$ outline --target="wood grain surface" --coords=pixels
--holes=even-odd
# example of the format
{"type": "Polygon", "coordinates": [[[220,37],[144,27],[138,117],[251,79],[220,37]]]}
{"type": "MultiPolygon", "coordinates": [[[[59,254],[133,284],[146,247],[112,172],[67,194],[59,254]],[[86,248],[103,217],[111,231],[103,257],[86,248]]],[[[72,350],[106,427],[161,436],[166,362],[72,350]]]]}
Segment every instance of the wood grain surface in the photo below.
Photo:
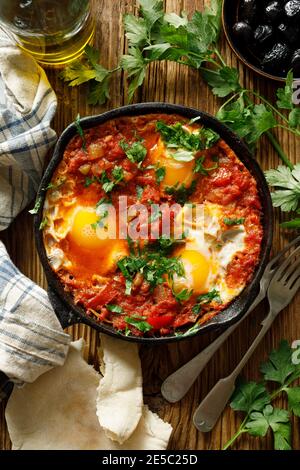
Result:
{"type": "MultiPolygon", "coordinates": [[[[264,301],[222,347],[208,365],[186,397],[179,404],[169,405],[161,396],[160,387],[164,378],[204,348],[213,339],[212,335],[203,336],[177,344],[165,345],[158,347],[143,347],[140,352],[143,366],[145,402],[164,419],[172,424],[174,431],[169,445],[169,449],[218,450],[231,437],[239,425],[241,418],[227,407],[213,432],[206,434],[198,433],[192,423],[193,410],[219,378],[229,373],[241,358],[252,340],[259,330],[260,322],[267,311],[267,305],[264,301]]],[[[202,80],[199,73],[184,66],[175,64],[159,63],[150,66],[144,85],[135,96],[135,102],[159,101],[193,106],[199,109],[213,114],[217,111],[219,103],[202,80]]],[[[67,86],[59,79],[57,70],[47,70],[48,77],[57,95],[58,107],[53,125],[58,134],[74,119],[79,111],[82,116],[98,114],[126,103],[126,81],[124,76],[120,75],[113,78],[111,89],[111,100],[104,106],[91,107],[86,104],[86,92],[84,88],[72,89],[67,86]]],[[[95,0],[93,6],[97,23],[95,45],[100,49],[103,66],[110,68],[116,66],[119,56],[127,49],[122,26],[122,15],[126,12],[136,12],[136,1],[95,0]]],[[[45,278],[36,251],[33,234],[32,217],[25,210],[1,237],[15,263],[22,272],[42,286],[46,287],[45,278]]],[[[245,368],[243,374],[246,378],[255,380],[259,378],[258,368],[261,361],[265,359],[268,352],[284,338],[290,341],[300,338],[300,311],[298,294],[293,303],[281,313],[245,368]]],[[[245,86],[255,88],[273,101],[276,87],[273,83],[260,78],[244,67],[237,59],[222,36],[221,41],[221,48],[228,64],[238,68],[245,86]]],[[[96,349],[98,345],[98,334],[88,327],[79,325],[71,328],[70,333],[75,339],[83,336],[88,344],[87,360],[93,364],[96,360],[96,349]]],[[[262,138],[257,154],[258,162],[264,170],[277,166],[278,157],[267,140],[262,138]]],[[[206,2],[202,0],[166,0],[166,10],[178,12],[183,10],[190,14],[196,9],[202,10],[206,2]]],[[[262,440],[244,436],[238,440],[234,448],[247,450],[272,449],[272,437],[262,440]]],[[[299,161],[300,143],[283,131],[278,131],[277,136],[285,150],[294,162],[299,161]]],[[[276,222],[274,234],[274,253],[280,250],[287,242],[289,235],[279,230],[280,212],[275,212],[276,222]]],[[[10,442],[5,423],[4,414],[4,403],[0,415],[0,449],[10,449],[10,442]]],[[[293,445],[295,449],[300,449],[299,421],[293,423],[293,445]]]]}

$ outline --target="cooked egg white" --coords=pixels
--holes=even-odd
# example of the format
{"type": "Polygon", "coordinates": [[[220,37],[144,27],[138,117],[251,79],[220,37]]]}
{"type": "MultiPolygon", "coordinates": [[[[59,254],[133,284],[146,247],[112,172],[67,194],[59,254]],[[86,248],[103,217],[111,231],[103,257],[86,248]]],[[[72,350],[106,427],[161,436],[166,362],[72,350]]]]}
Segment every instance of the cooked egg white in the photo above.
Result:
{"type": "Polygon", "coordinates": [[[186,238],[186,242],[184,247],[174,251],[173,255],[181,258],[185,271],[185,276],[182,277],[175,275],[172,284],[173,289],[177,293],[185,289],[192,290],[194,294],[198,295],[207,293],[213,289],[217,289],[220,293],[220,297],[223,303],[227,303],[240,293],[243,287],[229,288],[226,282],[226,276],[228,267],[237,253],[244,251],[246,249],[245,242],[245,229],[243,225],[222,232],[221,228],[222,226],[221,222],[224,217],[222,207],[215,204],[205,203],[202,208],[202,217],[198,218],[197,223],[194,219],[190,224],[186,238]]]}

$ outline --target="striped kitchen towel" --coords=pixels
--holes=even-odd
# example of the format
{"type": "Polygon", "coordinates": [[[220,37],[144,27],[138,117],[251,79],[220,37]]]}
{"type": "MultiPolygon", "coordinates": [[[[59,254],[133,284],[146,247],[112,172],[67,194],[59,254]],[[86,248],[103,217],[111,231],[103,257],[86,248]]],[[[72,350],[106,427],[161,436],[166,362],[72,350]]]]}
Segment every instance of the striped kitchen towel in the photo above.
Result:
{"type": "MultiPolygon", "coordinates": [[[[34,198],[43,170],[45,157],[50,147],[55,143],[56,135],[49,125],[56,109],[56,97],[43,71],[30,56],[24,53],[0,30],[0,230],[6,229],[19,212],[34,198]]],[[[32,382],[40,375],[55,366],[63,364],[67,353],[70,339],[63,331],[49,302],[46,292],[20,273],[11,261],[2,242],[0,240],[0,370],[16,383],[32,382]]]]}
{"type": "Polygon", "coordinates": [[[25,208],[29,202],[34,199],[42,173],[46,154],[50,147],[55,143],[56,133],[50,126],[50,122],[56,112],[56,96],[49,84],[45,73],[30,56],[24,53],[6,36],[0,28],[0,230],[7,228],[17,214],[25,208]]]}

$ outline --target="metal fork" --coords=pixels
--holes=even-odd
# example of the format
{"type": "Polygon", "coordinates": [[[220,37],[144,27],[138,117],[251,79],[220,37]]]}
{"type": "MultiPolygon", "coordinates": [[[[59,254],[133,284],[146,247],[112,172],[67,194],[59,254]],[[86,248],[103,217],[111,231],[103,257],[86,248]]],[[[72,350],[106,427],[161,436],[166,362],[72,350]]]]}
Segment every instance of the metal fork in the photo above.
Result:
{"type": "Polygon", "coordinates": [[[271,280],[278,267],[284,259],[284,255],[293,247],[300,245],[300,235],[284,248],[267,266],[260,283],[260,291],[256,299],[247,312],[240,321],[227,329],[212,343],[206,348],[176,371],[166,378],[161,387],[161,391],[164,398],[171,403],[175,403],[183,398],[194,383],[202,371],[218,349],[243,321],[265,297],[271,280]]]}
{"type": "Polygon", "coordinates": [[[239,364],[229,376],[218,381],[196,410],[193,419],[195,425],[198,430],[204,432],[208,432],[212,430],[230,398],[234,390],[236,379],[271,326],[273,322],[278,315],[291,301],[300,287],[300,246],[298,246],[282,264],[277,270],[272,279],[267,292],[270,308],[269,313],[263,321],[261,330],[239,364]]]}

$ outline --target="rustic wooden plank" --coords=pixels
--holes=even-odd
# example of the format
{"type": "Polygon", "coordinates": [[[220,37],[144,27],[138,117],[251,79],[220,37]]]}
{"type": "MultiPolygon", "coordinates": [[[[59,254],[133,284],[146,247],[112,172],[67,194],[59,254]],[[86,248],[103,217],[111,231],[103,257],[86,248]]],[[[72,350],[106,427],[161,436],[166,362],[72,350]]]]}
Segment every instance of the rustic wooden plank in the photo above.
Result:
{"type": "MultiPolygon", "coordinates": [[[[240,422],[240,418],[227,408],[213,432],[206,435],[197,432],[192,424],[193,410],[218,379],[231,371],[234,366],[240,359],[259,329],[259,325],[268,308],[265,301],[221,348],[201,375],[187,396],[179,404],[171,405],[164,401],[160,394],[160,384],[165,377],[205,347],[215,336],[210,334],[177,344],[141,348],[141,356],[143,365],[145,402],[163,418],[171,423],[174,429],[169,449],[220,449],[236,430],[240,422]]],[[[162,101],[192,106],[214,114],[220,103],[211,93],[197,72],[181,65],[161,63],[150,66],[144,86],[138,91],[135,101],[162,101]]],[[[124,2],[105,0],[98,2],[94,0],[93,6],[97,23],[95,45],[100,49],[103,66],[115,67],[121,54],[126,48],[122,26],[122,13],[136,11],[136,0],[128,0],[124,2]]],[[[125,104],[126,81],[121,74],[112,79],[111,100],[106,105],[91,107],[86,104],[86,95],[84,89],[71,89],[59,80],[57,70],[47,71],[51,83],[58,96],[58,109],[53,124],[58,134],[74,119],[79,111],[82,116],[101,113],[106,110],[125,104]]],[[[35,250],[31,216],[25,210],[6,232],[1,235],[13,260],[22,272],[42,286],[46,287],[45,279],[35,250]]],[[[259,379],[258,371],[259,363],[266,358],[267,353],[283,338],[291,341],[300,337],[300,323],[298,319],[300,313],[298,297],[280,316],[245,368],[244,375],[249,379],[259,379]]],[[[223,37],[221,37],[221,48],[228,64],[239,67],[245,86],[256,89],[269,98],[274,99],[275,84],[263,80],[244,67],[236,58],[223,37]]],[[[68,329],[75,339],[83,336],[87,343],[86,357],[90,363],[97,365],[97,351],[99,340],[96,332],[85,326],[80,325],[68,329]]],[[[278,165],[278,157],[267,140],[263,139],[258,149],[257,158],[263,170],[278,165]]],[[[179,12],[183,10],[190,14],[196,9],[202,9],[207,0],[166,0],[166,10],[179,12]]],[[[243,436],[234,448],[255,450],[272,448],[272,441],[270,437],[263,441],[243,436]]],[[[296,162],[300,149],[299,141],[280,130],[277,134],[286,151],[296,162]]],[[[277,210],[276,215],[277,221],[274,233],[274,250],[279,251],[290,237],[279,230],[278,222],[283,218],[277,210]]],[[[10,444],[4,418],[4,403],[0,410],[0,449],[10,449],[10,444]]],[[[300,449],[300,436],[298,423],[294,422],[294,447],[300,449]]]]}

